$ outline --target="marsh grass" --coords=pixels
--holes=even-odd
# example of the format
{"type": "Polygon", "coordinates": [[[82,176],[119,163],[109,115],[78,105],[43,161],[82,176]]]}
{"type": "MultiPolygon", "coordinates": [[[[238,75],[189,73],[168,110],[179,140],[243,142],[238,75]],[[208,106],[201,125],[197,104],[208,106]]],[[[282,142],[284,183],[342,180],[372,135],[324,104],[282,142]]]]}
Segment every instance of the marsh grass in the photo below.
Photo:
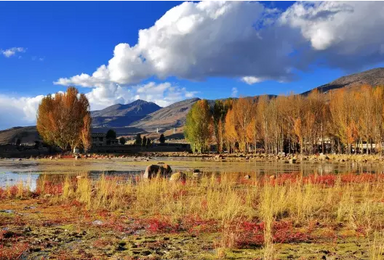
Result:
{"type": "MultiPolygon", "coordinates": [[[[263,177],[246,180],[239,179],[229,174],[195,177],[190,176],[185,183],[172,183],[162,178],[156,178],[149,181],[137,176],[127,179],[104,176],[95,181],[83,175],[78,178],[67,177],[63,183],[57,184],[50,183],[43,177],[36,192],[36,196],[43,196],[51,192],[50,200],[59,203],[77,203],[89,211],[121,211],[131,215],[156,220],[150,228],[155,231],[174,230],[187,230],[187,221],[199,219],[199,225],[205,222],[212,226],[216,225],[221,235],[217,248],[221,253],[223,248],[236,248],[262,246],[265,259],[274,259],[276,255],[276,243],[282,243],[315,241],[319,236],[313,232],[314,223],[329,228],[333,233],[342,230],[349,230],[361,233],[371,240],[370,254],[376,259],[383,253],[384,193],[384,175],[377,174],[347,175],[320,175],[302,176],[294,174],[283,174],[275,178],[263,177]],[[166,229],[166,224],[173,228],[166,229]]],[[[24,198],[29,195],[27,185],[21,184],[0,191],[0,198],[24,198]]]]}

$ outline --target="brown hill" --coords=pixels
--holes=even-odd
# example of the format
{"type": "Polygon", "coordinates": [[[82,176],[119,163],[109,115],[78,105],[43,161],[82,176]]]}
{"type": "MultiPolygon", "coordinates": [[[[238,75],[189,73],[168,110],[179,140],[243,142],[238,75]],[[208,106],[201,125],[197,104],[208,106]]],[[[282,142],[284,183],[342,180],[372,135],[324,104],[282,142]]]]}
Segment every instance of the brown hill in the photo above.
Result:
{"type": "Polygon", "coordinates": [[[199,98],[194,98],[175,103],[167,107],[161,109],[148,115],[142,119],[130,125],[130,127],[135,127],[143,129],[148,132],[153,132],[158,129],[162,131],[173,128],[176,128],[185,125],[186,116],[189,110],[195,102],[199,101],[199,98]]]}
{"type": "Polygon", "coordinates": [[[37,132],[37,130],[35,126],[30,126],[26,127],[16,127],[5,130],[0,131],[0,145],[16,143],[17,139],[21,139],[20,140],[22,144],[27,144],[32,145],[37,141],[41,141],[41,140],[37,132]]]}
{"type": "MultiPolygon", "coordinates": [[[[376,68],[359,73],[357,73],[341,77],[327,84],[318,87],[314,89],[316,89],[323,93],[336,89],[341,88],[351,88],[358,87],[363,85],[378,86],[384,86],[384,68],[376,68]]],[[[312,90],[302,93],[302,95],[308,95],[312,90]]]]}

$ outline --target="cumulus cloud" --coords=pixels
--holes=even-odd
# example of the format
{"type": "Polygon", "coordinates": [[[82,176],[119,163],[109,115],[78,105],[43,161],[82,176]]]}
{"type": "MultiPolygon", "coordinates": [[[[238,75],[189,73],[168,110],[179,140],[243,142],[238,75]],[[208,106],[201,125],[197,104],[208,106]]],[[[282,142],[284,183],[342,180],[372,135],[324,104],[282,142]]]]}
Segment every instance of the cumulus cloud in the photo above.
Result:
{"type": "Polygon", "coordinates": [[[113,56],[106,65],[102,65],[92,74],[81,74],[66,78],[60,78],[55,84],[66,85],[72,84],[84,87],[99,87],[111,83],[122,85],[134,84],[152,76],[164,79],[170,76],[193,80],[202,80],[208,77],[220,77],[239,78],[247,84],[254,84],[263,80],[274,80],[282,82],[296,79],[295,71],[305,71],[313,65],[331,66],[343,69],[359,69],[384,60],[384,36],[381,32],[381,28],[384,23],[384,5],[379,2],[317,2],[313,3],[297,2],[284,11],[268,8],[259,3],[251,2],[214,2],[186,2],[169,10],[150,28],[140,30],[137,44],[132,46],[126,43],[121,43],[115,46],[113,56]]]}
{"type": "Polygon", "coordinates": [[[300,34],[304,41],[310,43],[311,51],[302,51],[307,57],[302,56],[308,63],[314,59],[322,59],[324,64],[343,69],[354,69],[375,64],[384,60],[383,43],[384,45],[384,36],[381,32],[384,21],[384,7],[383,3],[377,2],[314,2],[310,3],[298,2],[284,12],[279,19],[279,24],[288,26],[291,30],[299,30],[300,34]]]}
{"type": "Polygon", "coordinates": [[[35,97],[13,97],[6,95],[0,95],[0,129],[3,129],[16,126],[21,126],[34,125],[36,121],[36,114],[38,106],[44,96],[40,95],[35,97]]]}
{"type": "Polygon", "coordinates": [[[102,65],[91,75],[83,73],[69,78],[60,78],[55,84],[66,85],[74,84],[85,87],[95,87],[112,82],[122,85],[134,84],[154,75],[161,79],[173,76],[186,79],[197,80],[218,76],[229,77],[241,77],[250,75],[260,78],[271,78],[286,79],[291,77],[288,55],[292,50],[289,44],[282,42],[284,33],[278,34],[273,30],[257,29],[256,24],[267,22],[267,17],[274,16],[276,11],[264,8],[262,4],[245,2],[241,3],[233,2],[202,2],[196,3],[186,2],[173,8],[164,14],[152,27],[139,31],[138,43],[132,47],[126,43],[120,43],[114,49],[113,56],[106,65],[102,65]]]}
{"type": "Polygon", "coordinates": [[[5,50],[0,50],[1,54],[2,54],[6,57],[8,58],[17,54],[18,53],[27,51],[24,49],[26,48],[18,47],[12,47],[14,48],[10,48],[5,50]]]}

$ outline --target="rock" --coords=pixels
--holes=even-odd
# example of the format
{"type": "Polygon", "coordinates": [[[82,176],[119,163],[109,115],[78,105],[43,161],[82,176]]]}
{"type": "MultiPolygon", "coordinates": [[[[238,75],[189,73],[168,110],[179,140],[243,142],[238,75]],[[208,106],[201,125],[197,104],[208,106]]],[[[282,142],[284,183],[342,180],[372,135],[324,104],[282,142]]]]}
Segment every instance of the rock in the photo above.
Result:
{"type": "Polygon", "coordinates": [[[143,176],[144,179],[151,179],[159,175],[160,177],[167,178],[171,176],[172,170],[170,166],[166,164],[162,165],[148,165],[143,176]]]}
{"type": "Polygon", "coordinates": [[[248,180],[252,178],[251,177],[250,175],[246,175],[245,174],[244,179],[248,180]]]}
{"type": "Polygon", "coordinates": [[[219,154],[220,155],[216,155],[214,158],[215,161],[220,161],[223,157],[223,156],[219,154]]]}
{"type": "Polygon", "coordinates": [[[27,226],[29,227],[24,228],[23,232],[26,233],[31,232],[32,231],[31,227],[27,226]]]}
{"type": "Polygon", "coordinates": [[[96,220],[91,223],[94,225],[102,225],[103,223],[103,222],[99,220],[96,220]]]}
{"type": "Polygon", "coordinates": [[[170,178],[170,181],[173,182],[177,182],[181,181],[184,182],[186,181],[186,177],[187,177],[185,173],[179,172],[175,172],[177,173],[172,174],[170,178]]]}
{"type": "Polygon", "coordinates": [[[14,212],[13,210],[0,210],[0,212],[11,214],[15,213],[14,212]]]}

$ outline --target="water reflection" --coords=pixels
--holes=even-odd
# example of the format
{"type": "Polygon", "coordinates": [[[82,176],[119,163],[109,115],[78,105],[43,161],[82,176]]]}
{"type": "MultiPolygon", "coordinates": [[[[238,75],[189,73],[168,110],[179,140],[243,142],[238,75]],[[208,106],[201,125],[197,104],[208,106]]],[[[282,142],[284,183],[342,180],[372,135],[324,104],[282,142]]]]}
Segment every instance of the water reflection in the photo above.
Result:
{"type": "MultiPolygon", "coordinates": [[[[168,162],[174,160],[174,165],[170,162],[174,171],[191,171],[197,168],[203,173],[224,174],[231,174],[236,178],[235,176],[240,176],[249,175],[253,178],[265,175],[277,175],[285,173],[299,173],[304,176],[315,173],[319,175],[331,174],[350,173],[360,174],[363,173],[384,173],[384,165],[376,163],[321,163],[305,162],[298,164],[288,164],[281,162],[212,162],[185,160],[185,162],[179,158],[168,158],[168,162]]],[[[0,164],[0,187],[12,186],[23,182],[23,185],[29,185],[32,191],[44,181],[54,184],[62,183],[67,177],[74,178],[79,175],[94,179],[98,179],[102,174],[115,177],[117,176],[123,180],[142,173],[146,166],[140,165],[125,165],[120,162],[109,162],[96,164],[100,170],[94,170],[95,163],[91,164],[86,167],[82,163],[81,174],[78,166],[70,168],[66,165],[54,165],[53,169],[51,164],[48,172],[44,167],[46,166],[29,162],[21,167],[18,163],[5,165],[0,164]],[[107,165],[107,169],[103,168],[107,165]],[[49,173],[54,172],[54,174],[49,173]]],[[[148,164],[157,163],[160,159],[156,157],[156,161],[148,162],[148,164]]]]}

